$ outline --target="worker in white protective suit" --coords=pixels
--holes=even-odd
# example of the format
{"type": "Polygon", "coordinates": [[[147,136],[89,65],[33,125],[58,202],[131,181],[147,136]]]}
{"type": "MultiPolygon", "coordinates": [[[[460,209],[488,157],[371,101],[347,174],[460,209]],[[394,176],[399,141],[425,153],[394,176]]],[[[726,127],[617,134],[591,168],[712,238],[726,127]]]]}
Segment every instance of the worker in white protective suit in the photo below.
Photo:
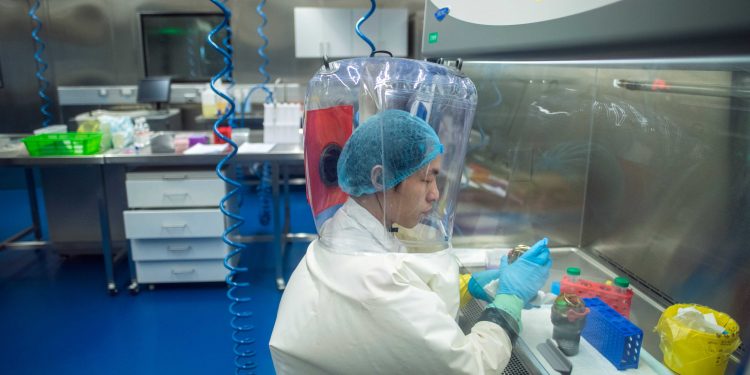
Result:
{"type": "Polygon", "coordinates": [[[420,118],[399,110],[387,110],[369,118],[356,129],[342,151],[337,166],[339,185],[350,197],[322,227],[319,238],[311,243],[306,254],[292,275],[282,298],[270,343],[275,370],[280,374],[499,374],[509,362],[513,342],[520,332],[522,307],[536,295],[548,276],[551,260],[545,240],[538,243],[518,260],[508,266],[506,257],[494,274],[499,280],[498,294],[489,296],[481,286],[493,277],[461,277],[439,214],[443,209],[439,185],[458,176],[442,176],[443,146],[433,128],[420,118]],[[470,298],[469,288],[475,296],[491,301],[469,334],[464,334],[456,321],[460,301],[470,298]]]}

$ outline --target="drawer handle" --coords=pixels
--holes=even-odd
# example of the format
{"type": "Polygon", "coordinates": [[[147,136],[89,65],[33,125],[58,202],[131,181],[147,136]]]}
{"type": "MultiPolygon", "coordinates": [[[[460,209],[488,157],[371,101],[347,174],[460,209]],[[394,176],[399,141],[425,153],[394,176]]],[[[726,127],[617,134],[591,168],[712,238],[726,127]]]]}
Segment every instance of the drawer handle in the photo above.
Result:
{"type": "Polygon", "coordinates": [[[162,176],[163,180],[184,180],[188,178],[188,175],[184,174],[185,175],[168,175],[162,176]]]}
{"type": "Polygon", "coordinates": [[[163,197],[169,200],[174,200],[179,198],[183,201],[187,200],[187,198],[189,195],[189,193],[165,193],[164,192],[163,197]]]}
{"type": "Polygon", "coordinates": [[[192,246],[180,247],[173,247],[170,245],[167,246],[167,251],[176,252],[182,252],[192,250],[192,246]]]}
{"type": "Polygon", "coordinates": [[[169,225],[171,224],[162,224],[161,228],[162,227],[164,229],[185,229],[187,228],[187,224],[175,224],[169,225]]]}
{"type": "Polygon", "coordinates": [[[190,274],[195,272],[195,269],[193,268],[189,269],[183,270],[177,270],[173,269],[172,268],[171,273],[175,275],[186,274],[190,274]]]}

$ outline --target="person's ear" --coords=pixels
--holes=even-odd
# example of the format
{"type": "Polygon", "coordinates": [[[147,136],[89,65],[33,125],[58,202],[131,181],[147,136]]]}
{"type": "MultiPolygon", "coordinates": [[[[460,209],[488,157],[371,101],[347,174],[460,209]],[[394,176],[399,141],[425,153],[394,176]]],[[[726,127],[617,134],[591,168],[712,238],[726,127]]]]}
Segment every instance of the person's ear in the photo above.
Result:
{"type": "Polygon", "coordinates": [[[374,186],[376,191],[383,191],[384,189],[383,175],[384,173],[382,165],[375,165],[371,170],[370,176],[372,185],[374,186]]]}

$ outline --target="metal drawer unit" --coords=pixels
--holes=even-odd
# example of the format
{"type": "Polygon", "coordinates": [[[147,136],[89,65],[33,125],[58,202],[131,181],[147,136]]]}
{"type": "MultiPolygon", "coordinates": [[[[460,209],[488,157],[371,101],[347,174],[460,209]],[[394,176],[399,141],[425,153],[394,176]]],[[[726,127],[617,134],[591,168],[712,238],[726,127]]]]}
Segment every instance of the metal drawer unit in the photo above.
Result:
{"type": "Polygon", "coordinates": [[[225,184],[211,170],[196,171],[161,171],[129,172],[126,177],[126,187],[129,209],[123,213],[126,238],[130,241],[131,272],[132,278],[130,289],[132,293],[138,292],[138,283],[223,282],[228,271],[222,263],[229,247],[220,239],[225,226],[223,216],[218,208],[218,202],[225,193],[225,184]]]}
{"type": "Polygon", "coordinates": [[[224,228],[222,215],[218,208],[214,209],[182,209],[160,210],[131,210],[124,212],[125,235],[129,239],[188,238],[220,237],[224,228]]]}
{"type": "Polygon", "coordinates": [[[128,207],[133,208],[186,207],[216,207],[218,201],[224,196],[224,183],[213,171],[192,171],[188,172],[139,172],[127,173],[126,184],[128,207]]]}
{"type": "Polygon", "coordinates": [[[157,240],[147,239],[131,239],[131,249],[132,259],[137,262],[164,260],[223,259],[228,250],[227,245],[219,238],[191,238],[187,239],[161,239],[157,240]]]}
{"type": "Polygon", "coordinates": [[[205,282],[224,281],[228,269],[224,268],[222,260],[189,260],[187,261],[156,261],[136,262],[139,283],[166,283],[189,282],[205,282]]]}

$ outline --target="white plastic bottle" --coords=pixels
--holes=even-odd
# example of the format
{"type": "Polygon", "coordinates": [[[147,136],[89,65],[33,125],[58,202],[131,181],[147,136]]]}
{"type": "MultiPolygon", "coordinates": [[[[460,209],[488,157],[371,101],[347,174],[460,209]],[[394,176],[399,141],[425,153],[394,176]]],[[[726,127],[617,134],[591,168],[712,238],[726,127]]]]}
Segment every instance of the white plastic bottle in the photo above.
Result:
{"type": "Polygon", "coordinates": [[[143,148],[150,145],[150,129],[148,124],[145,118],[141,117],[135,120],[134,131],[134,146],[137,148],[143,148]]]}
{"type": "MultiPolygon", "coordinates": [[[[202,116],[205,118],[215,118],[221,115],[226,109],[227,104],[225,100],[214,93],[209,84],[207,84],[201,93],[202,116]]],[[[224,92],[224,84],[218,81],[216,84],[218,90],[224,92]]]]}

